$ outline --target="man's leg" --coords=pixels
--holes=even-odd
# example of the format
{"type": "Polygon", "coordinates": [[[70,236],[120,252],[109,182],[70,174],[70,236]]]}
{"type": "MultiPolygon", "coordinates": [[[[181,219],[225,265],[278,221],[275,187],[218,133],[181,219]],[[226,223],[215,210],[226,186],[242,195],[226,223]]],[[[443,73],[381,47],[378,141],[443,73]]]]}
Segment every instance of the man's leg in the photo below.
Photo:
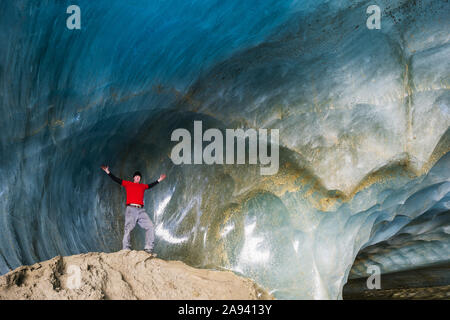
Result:
{"type": "Polygon", "coordinates": [[[130,238],[131,231],[133,230],[136,224],[138,216],[138,209],[133,207],[128,206],[126,207],[125,216],[125,225],[124,229],[123,246],[123,250],[127,249],[131,249],[130,238]]]}
{"type": "Polygon", "coordinates": [[[138,223],[140,227],[144,229],[146,231],[145,240],[145,245],[144,249],[147,250],[151,251],[153,250],[154,238],[154,226],[151,220],[145,210],[146,209],[141,209],[139,213],[138,219],[138,223]]]}

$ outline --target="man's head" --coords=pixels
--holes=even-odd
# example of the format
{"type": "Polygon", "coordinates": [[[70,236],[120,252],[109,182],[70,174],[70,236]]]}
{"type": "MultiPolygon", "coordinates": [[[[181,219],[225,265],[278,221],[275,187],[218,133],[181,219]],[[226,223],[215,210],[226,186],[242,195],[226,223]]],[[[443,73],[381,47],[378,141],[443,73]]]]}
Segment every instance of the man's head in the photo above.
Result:
{"type": "Polygon", "coordinates": [[[136,171],[133,175],[133,182],[135,183],[139,183],[141,181],[142,175],[139,171],[136,171]]]}

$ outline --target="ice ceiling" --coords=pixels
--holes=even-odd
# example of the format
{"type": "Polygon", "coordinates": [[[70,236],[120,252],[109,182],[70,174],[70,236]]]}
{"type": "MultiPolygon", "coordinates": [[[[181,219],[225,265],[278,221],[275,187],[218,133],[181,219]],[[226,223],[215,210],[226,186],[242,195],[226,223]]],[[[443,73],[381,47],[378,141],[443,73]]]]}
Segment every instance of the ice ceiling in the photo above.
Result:
{"type": "MultiPolygon", "coordinates": [[[[342,297],[342,288],[349,277],[363,276],[368,266],[377,265],[385,272],[411,269],[450,260],[450,132],[450,77],[450,4],[446,1],[375,1],[382,11],[381,30],[369,30],[366,26],[368,1],[192,0],[134,1],[44,1],[0,1],[0,182],[0,272],[53,257],[91,251],[119,251],[123,233],[124,191],[99,169],[100,164],[108,163],[115,174],[126,179],[137,169],[144,173],[144,182],[149,183],[164,171],[169,178],[146,194],[145,204],[156,226],[156,251],[164,259],[180,259],[196,267],[224,268],[254,279],[279,298],[337,299],[342,297]],[[202,120],[204,128],[264,128],[280,130],[280,169],[276,175],[262,177],[255,165],[174,165],[168,156],[174,144],[169,138],[175,128],[192,128],[194,120],[202,120]],[[68,30],[66,8],[75,3],[81,8],[81,30],[68,30]]],[[[142,232],[136,231],[132,239],[136,249],[142,246],[142,232]]]]}

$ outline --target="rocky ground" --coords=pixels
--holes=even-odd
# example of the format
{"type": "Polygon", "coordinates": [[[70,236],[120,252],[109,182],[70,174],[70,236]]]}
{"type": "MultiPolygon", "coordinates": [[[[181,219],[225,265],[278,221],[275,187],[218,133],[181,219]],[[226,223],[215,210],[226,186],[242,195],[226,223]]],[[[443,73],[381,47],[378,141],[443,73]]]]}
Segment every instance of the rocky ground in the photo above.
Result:
{"type": "Polygon", "coordinates": [[[114,253],[99,253],[95,252],[65,257],[58,256],[50,260],[28,266],[22,266],[0,277],[0,299],[226,299],[273,299],[273,297],[251,280],[237,276],[231,272],[200,269],[193,268],[180,261],[167,261],[155,258],[143,251],[121,251],[114,253]]]}
{"type": "Polygon", "coordinates": [[[445,263],[426,266],[420,268],[384,274],[380,274],[380,289],[369,290],[367,287],[367,278],[350,279],[343,289],[343,299],[397,299],[403,299],[412,300],[416,299],[425,300],[443,299],[450,300],[450,277],[449,273],[450,267],[450,263],[445,263]]]}
{"type": "Polygon", "coordinates": [[[412,288],[402,288],[381,290],[367,290],[360,293],[356,295],[350,295],[344,296],[344,300],[392,300],[390,299],[397,300],[450,300],[450,285],[445,286],[431,287],[424,287],[420,288],[416,287],[412,288]]]}

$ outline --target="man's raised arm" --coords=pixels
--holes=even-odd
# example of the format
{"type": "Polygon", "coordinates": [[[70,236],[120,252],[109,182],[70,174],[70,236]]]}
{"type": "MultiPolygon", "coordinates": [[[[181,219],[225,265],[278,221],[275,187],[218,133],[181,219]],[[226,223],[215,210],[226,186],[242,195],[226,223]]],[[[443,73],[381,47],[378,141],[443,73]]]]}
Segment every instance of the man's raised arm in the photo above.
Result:
{"type": "Polygon", "coordinates": [[[159,179],[149,184],[148,183],[148,187],[149,189],[153,187],[166,178],[166,175],[165,174],[161,174],[159,179]]]}
{"type": "Polygon", "coordinates": [[[108,166],[106,166],[102,165],[101,168],[109,175],[111,179],[121,185],[122,185],[122,179],[121,179],[117,177],[111,173],[108,166]]]}

